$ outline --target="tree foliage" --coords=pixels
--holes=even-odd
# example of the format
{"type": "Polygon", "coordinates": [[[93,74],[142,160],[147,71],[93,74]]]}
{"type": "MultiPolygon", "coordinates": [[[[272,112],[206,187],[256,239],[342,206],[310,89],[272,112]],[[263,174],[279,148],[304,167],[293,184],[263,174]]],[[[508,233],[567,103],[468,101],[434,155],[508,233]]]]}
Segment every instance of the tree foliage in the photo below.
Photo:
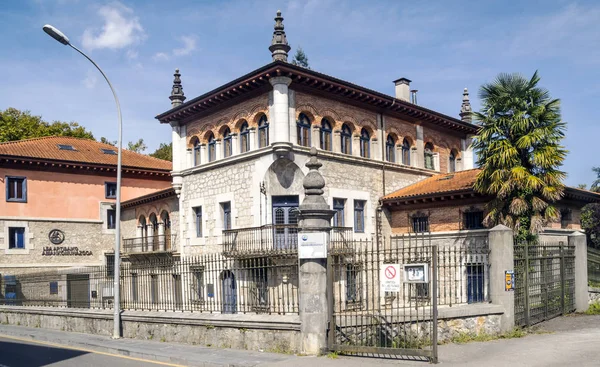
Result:
{"type": "Polygon", "coordinates": [[[588,237],[588,244],[595,248],[600,248],[600,204],[598,203],[587,204],[587,205],[583,207],[581,214],[581,227],[585,230],[588,237]]]}
{"type": "Polygon", "coordinates": [[[111,146],[116,146],[118,142],[116,141],[111,141],[104,137],[101,137],[100,142],[106,144],[113,145],[111,146]]]}
{"type": "Polygon", "coordinates": [[[142,154],[147,148],[142,138],[141,138],[136,142],[129,142],[127,146],[127,149],[134,152],[142,154]]]}
{"type": "Polygon", "coordinates": [[[519,74],[500,74],[494,82],[482,86],[479,93],[482,103],[481,111],[473,114],[481,127],[472,145],[478,156],[478,164],[482,169],[478,175],[474,186],[476,191],[493,197],[488,207],[489,213],[485,219],[487,225],[503,224],[516,230],[520,239],[533,239],[547,221],[559,219],[559,212],[553,204],[562,197],[564,188],[563,181],[567,175],[560,168],[567,152],[561,144],[564,135],[566,124],[561,120],[560,101],[552,98],[547,90],[538,86],[540,79],[537,70],[531,79],[527,79],[519,74]]]}
{"type": "Polygon", "coordinates": [[[4,111],[0,111],[0,142],[12,141],[42,137],[47,136],[68,136],[89,139],[95,139],[92,133],[76,122],[68,122],[54,121],[50,123],[42,120],[41,116],[34,116],[28,111],[21,111],[14,108],[8,108],[4,111]]]}
{"type": "Polygon", "coordinates": [[[590,188],[590,190],[596,192],[600,192],[600,167],[593,167],[592,170],[596,175],[597,176],[595,180],[593,182],[590,188]]]}
{"type": "Polygon", "coordinates": [[[154,153],[150,154],[150,156],[160,159],[171,161],[172,161],[172,143],[167,144],[163,143],[161,143],[159,147],[154,153]]]}
{"type": "Polygon", "coordinates": [[[291,64],[295,65],[310,69],[308,58],[301,47],[298,47],[291,64]]]}

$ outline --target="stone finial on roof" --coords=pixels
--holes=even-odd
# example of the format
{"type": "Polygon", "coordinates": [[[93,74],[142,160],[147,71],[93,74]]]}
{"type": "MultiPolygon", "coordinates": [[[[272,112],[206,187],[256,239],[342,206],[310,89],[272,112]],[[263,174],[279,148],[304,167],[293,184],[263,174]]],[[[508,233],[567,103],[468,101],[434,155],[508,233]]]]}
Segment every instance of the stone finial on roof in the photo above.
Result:
{"type": "Polygon", "coordinates": [[[281,15],[281,11],[277,10],[277,15],[274,19],[276,22],[274,28],[273,36],[272,40],[271,45],[269,49],[272,53],[273,62],[274,61],[278,60],[282,61],[287,62],[288,57],[288,53],[291,48],[288,43],[284,29],[283,20],[284,19],[281,15]]]}
{"type": "Polygon", "coordinates": [[[171,94],[169,98],[171,102],[173,108],[180,105],[184,102],[186,98],[183,91],[180,77],[179,68],[175,69],[173,85],[171,94]]]}
{"type": "Polygon", "coordinates": [[[472,122],[472,119],[471,114],[472,110],[469,98],[469,93],[467,88],[464,88],[463,96],[460,114],[461,120],[470,123],[472,122]]]}

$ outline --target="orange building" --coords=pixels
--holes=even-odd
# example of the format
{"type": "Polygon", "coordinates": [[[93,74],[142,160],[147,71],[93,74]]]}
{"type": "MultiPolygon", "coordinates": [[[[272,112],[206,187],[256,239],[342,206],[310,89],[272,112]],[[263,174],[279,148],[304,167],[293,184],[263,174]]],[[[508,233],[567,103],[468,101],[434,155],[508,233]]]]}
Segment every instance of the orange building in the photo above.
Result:
{"type": "MultiPolygon", "coordinates": [[[[116,147],[90,140],[68,137],[44,137],[19,141],[0,143],[0,177],[5,187],[5,199],[0,201],[0,273],[13,273],[34,268],[57,268],[85,264],[102,264],[105,260],[105,253],[112,251],[114,245],[117,153],[116,147]]],[[[124,201],[170,187],[171,183],[171,162],[124,150],[122,157],[122,182],[121,199],[124,201]]]]}

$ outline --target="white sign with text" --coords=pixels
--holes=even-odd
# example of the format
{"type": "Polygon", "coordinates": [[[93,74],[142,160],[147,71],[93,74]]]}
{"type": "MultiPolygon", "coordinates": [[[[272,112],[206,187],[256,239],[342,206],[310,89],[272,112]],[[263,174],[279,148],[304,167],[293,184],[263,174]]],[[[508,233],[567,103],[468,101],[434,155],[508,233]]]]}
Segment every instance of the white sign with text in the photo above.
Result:
{"type": "Polygon", "coordinates": [[[327,238],[326,233],[322,232],[302,232],[298,234],[298,254],[300,259],[327,258],[327,238]]]}
{"type": "Polygon", "coordinates": [[[400,292],[401,285],[400,276],[400,264],[383,264],[381,269],[380,280],[380,285],[381,291],[388,292],[400,292]]]}

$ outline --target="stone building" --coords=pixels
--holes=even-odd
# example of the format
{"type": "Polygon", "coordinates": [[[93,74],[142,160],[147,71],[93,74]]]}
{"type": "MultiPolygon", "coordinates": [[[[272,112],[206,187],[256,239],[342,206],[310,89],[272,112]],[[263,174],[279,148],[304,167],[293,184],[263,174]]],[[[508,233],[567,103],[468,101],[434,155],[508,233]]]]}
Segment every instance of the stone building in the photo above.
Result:
{"type": "MultiPolygon", "coordinates": [[[[410,80],[402,78],[395,81],[395,96],[390,96],[308,69],[287,63],[289,47],[283,27],[283,19],[278,12],[271,46],[272,62],[207,93],[187,101],[184,95],[180,72],[176,70],[171,97],[172,108],[156,117],[159,121],[172,127],[173,157],[173,187],[178,200],[179,229],[172,228],[180,239],[181,253],[192,254],[223,251],[224,231],[233,230],[242,231],[266,225],[296,225],[295,209],[303,198],[301,183],[307,171],[305,164],[311,147],[319,148],[319,159],[323,164],[322,173],[326,181],[325,196],[336,213],[333,222],[334,227],[351,227],[355,239],[370,238],[376,233],[376,216],[379,200],[382,196],[436,174],[471,169],[473,165],[473,154],[469,146],[471,137],[477,130],[466,113],[461,120],[430,110],[411,101],[410,80]]],[[[465,113],[470,107],[466,90],[462,109],[465,113]]],[[[381,224],[384,232],[389,233],[389,222],[381,224]]],[[[137,225],[147,217],[139,215],[137,225]]]]}
{"type": "MultiPolygon", "coordinates": [[[[117,153],[115,147],[90,140],[68,137],[54,136],[10,142],[0,143],[0,170],[6,193],[5,200],[0,201],[0,271],[2,275],[51,270],[86,265],[100,265],[105,263],[105,253],[113,251],[115,239],[115,210],[117,153]]],[[[171,162],[160,160],[123,149],[122,160],[122,199],[126,200],[170,187],[171,162]]]]}

